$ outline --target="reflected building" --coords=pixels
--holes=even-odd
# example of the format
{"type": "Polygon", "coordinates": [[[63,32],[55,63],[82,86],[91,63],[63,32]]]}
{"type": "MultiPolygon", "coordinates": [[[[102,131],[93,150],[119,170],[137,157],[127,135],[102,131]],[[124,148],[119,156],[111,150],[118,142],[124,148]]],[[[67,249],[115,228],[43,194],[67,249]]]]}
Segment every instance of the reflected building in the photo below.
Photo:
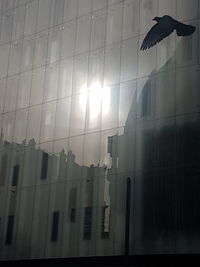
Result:
{"type": "Polygon", "coordinates": [[[163,0],[34,0],[17,0],[5,1],[1,0],[0,5],[0,59],[2,63],[0,67],[0,125],[1,129],[0,148],[0,260],[59,258],[97,256],[115,256],[124,254],[126,190],[126,178],[131,177],[131,184],[130,255],[193,253],[199,253],[200,216],[198,211],[199,203],[199,110],[200,104],[199,89],[199,1],[172,0],[167,2],[163,0]],[[139,51],[140,44],[153,22],[152,17],[169,14],[181,21],[197,26],[195,33],[189,37],[181,38],[173,34],[151,49],[145,51],[139,51]]]}

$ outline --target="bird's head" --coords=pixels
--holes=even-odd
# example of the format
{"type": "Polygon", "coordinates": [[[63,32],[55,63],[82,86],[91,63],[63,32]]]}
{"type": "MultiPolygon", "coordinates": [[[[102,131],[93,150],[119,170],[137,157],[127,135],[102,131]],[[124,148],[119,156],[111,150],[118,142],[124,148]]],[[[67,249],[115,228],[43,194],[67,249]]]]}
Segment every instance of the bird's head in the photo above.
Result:
{"type": "Polygon", "coordinates": [[[161,19],[161,17],[154,17],[153,20],[157,22],[159,22],[161,19]]]}

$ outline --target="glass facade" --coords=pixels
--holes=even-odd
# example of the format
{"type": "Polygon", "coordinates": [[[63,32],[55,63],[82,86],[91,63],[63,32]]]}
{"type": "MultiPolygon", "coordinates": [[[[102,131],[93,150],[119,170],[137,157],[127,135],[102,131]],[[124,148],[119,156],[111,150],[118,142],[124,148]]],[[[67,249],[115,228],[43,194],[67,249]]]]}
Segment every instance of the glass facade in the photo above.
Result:
{"type": "Polygon", "coordinates": [[[200,130],[199,126],[200,98],[200,67],[199,28],[200,0],[23,0],[0,0],[0,198],[0,260],[67,257],[120,255],[124,253],[126,190],[126,178],[131,176],[130,254],[200,253],[200,130]],[[154,16],[162,16],[168,14],[182,22],[197,26],[194,35],[181,38],[174,33],[152,48],[144,52],[139,50],[142,41],[152,25],[154,16]]]}

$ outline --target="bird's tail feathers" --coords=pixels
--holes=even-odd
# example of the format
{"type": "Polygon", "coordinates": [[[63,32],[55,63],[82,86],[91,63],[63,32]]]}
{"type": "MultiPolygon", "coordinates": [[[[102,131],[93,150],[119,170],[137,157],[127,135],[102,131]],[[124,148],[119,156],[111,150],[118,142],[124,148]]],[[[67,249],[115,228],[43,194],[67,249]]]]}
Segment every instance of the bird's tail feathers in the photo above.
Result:
{"type": "Polygon", "coordinates": [[[191,25],[187,25],[179,22],[180,23],[177,23],[176,27],[176,31],[178,36],[187,36],[193,34],[193,33],[195,30],[197,28],[191,25]]]}

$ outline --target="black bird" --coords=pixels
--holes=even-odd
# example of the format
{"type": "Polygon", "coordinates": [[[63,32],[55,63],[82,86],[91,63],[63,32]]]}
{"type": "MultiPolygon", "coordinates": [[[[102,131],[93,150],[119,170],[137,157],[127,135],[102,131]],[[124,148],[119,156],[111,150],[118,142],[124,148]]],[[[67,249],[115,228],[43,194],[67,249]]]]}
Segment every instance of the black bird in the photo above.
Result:
{"type": "Polygon", "coordinates": [[[175,29],[178,36],[186,36],[191,35],[195,31],[196,27],[189,25],[184,24],[172,18],[171,16],[166,15],[162,17],[155,17],[154,19],[157,23],[153,26],[144,39],[142,44],[140,50],[145,50],[155,45],[161,41],[161,40],[169,35],[170,35],[175,29]]]}

